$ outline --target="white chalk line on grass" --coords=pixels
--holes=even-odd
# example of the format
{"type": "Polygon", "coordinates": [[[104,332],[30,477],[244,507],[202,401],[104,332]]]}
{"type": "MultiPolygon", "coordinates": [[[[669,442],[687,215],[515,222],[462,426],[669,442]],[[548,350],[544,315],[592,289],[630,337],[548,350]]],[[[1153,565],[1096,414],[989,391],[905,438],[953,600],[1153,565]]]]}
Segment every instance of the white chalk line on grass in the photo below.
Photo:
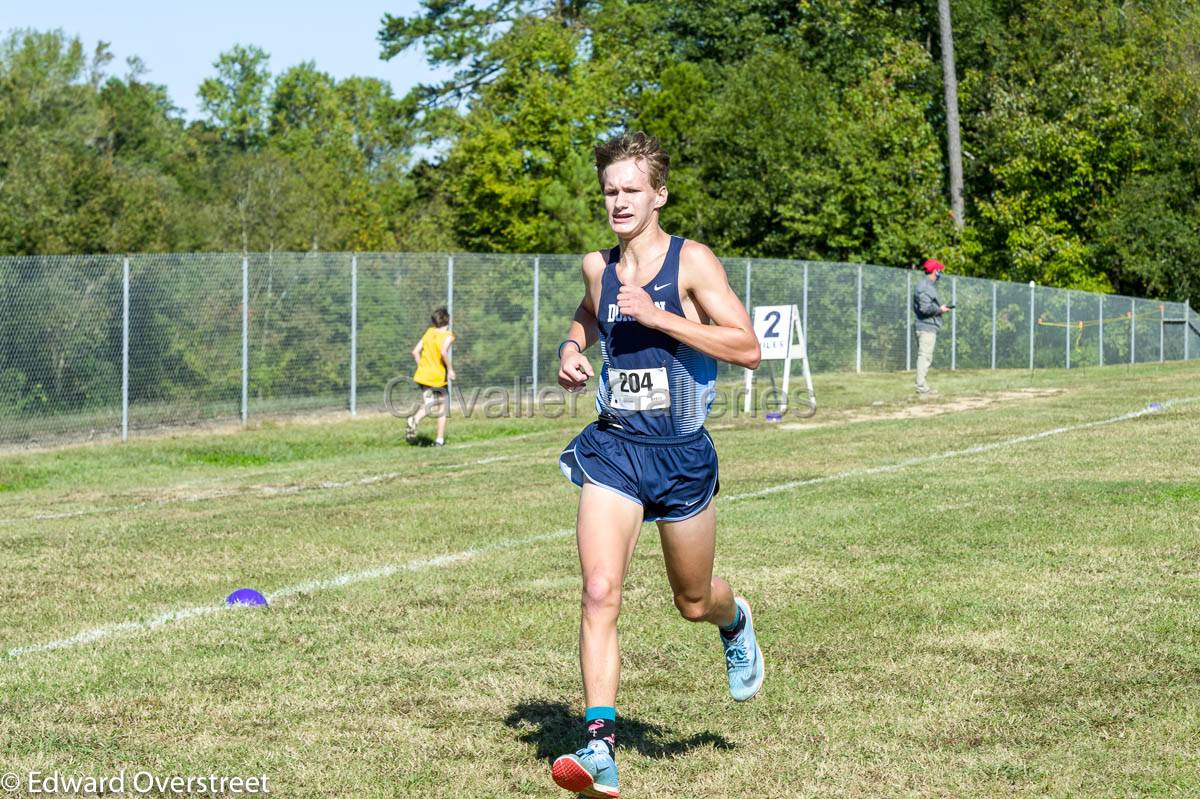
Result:
{"type": "MultiPolygon", "coordinates": [[[[1200,396],[1163,402],[1157,407],[1150,407],[1107,419],[1065,426],[995,442],[908,459],[893,464],[846,471],[831,475],[784,483],[753,491],[723,497],[724,502],[741,501],[814,485],[893,472],[907,468],[953,458],[979,454],[1072,432],[1107,426],[1153,414],[1170,407],[1200,402],[1200,396]]],[[[266,595],[268,602],[301,594],[338,588],[365,581],[385,578],[401,572],[416,572],[451,566],[489,553],[528,546],[571,536],[575,530],[565,529],[517,539],[509,539],[485,546],[399,564],[391,564],[280,588],[266,595]]],[[[156,630],[173,623],[226,610],[227,605],[209,605],[170,611],[144,621],[130,621],[93,628],[64,639],[9,649],[8,658],[88,644],[120,633],[156,630]]]]}
{"type": "MultiPolygon", "coordinates": [[[[346,481],[323,481],[309,484],[265,485],[214,491],[188,496],[161,498],[123,506],[34,514],[22,517],[0,518],[0,526],[33,522],[56,521],[95,515],[111,515],[180,503],[185,504],[244,496],[284,496],[323,490],[336,490],[370,485],[413,476],[411,472],[390,472],[346,481]]],[[[557,430],[548,430],[452,445],[453,450],[498,444],[540,436],[557,430]]],[[[467,462],[429,465],[424,468],[452,469],[477,466],[525,457],[521,454],[484,458],[467,462]]],[[[842,478],[840,474],[811,480],[788,483],[748,495],[757,496],[842,478]]],[[[915,464],[905,462],[885,467],[878,467],[879,474],[915,464]]],[[[938,457],[955,457],[960,454],[975,454],[966,451],[938,457]]],[[[1194,400],[1182,399],[1175,403],[1186,403],[1194,400]]],[[[724,497],[729,501],[735,497],[724,497]]]]}
{"type": "Polygon", "coordinates": [[[979,454],[1007,447],[1035,441],[1066,433],[1112,425],[1160,412],[1169,407],[1199,402],[1200,396],[1173,400],[1108,419],[1060,427],[1032,434],[966,448],[907,459],[893,464],[854,470],[808,479],[788,482],[725,498],[729,502],[769,495],[802,487],[853,478],[873,476],[948,459],[979,454]]]}
{"type": "MultiPolygon", "coordinates": [[[[574,529],[565,529],[517,539],[509,539],[489,545],[398,564],[390,564],[362,571],[347,573],[330,578],[309,581],[282,588],[265,595],[268,603],[300,594],[339,588],[365,581],[385,578],[401,572],[417,572],[450,566],[488,554],[533,545],[574,535],[574,529]]],[[[73,636],[48,642],[9,649],[7,655],[10,659],[33,653],[74,647],[90,643],[122,633],[153,631],[167,625],[193,618],[243,608],[222,604],[191,607],[168,611],[150,619],[105,625],[81,632],[73,636]]]]}
{"type": "MultiPolygon", "coordinates": [[[[120,513],[176,503],[198,502],[260,493],[264,495],[300,493],[306,491],[337,489],[386,481],[405,477],[407,473],[393,472],[350,481],[327,481],[316,484],[289,486],[262,486],[248,490],[237,489],[180,497],[158,499],[124,506],[105,508],[93,508],[53,513],[44,513],[12,518],[0,518],[0,525],[7,525],[43,521],[53,521],[95,515],[120,513]]],[[[558,431],[552,429],[450,445],[446,449],[454,450],[493,446],[540,436],[558,431]]],[[[486,464],[520,457],[513,455],[479,459],[462,463],[440,464],[424,468],[459,468],[486,464]]]]}
{"type": "Polygon", "coordinates": [[[343,481],[322,481],[317,483],[281,485],[264,485],[213,491],[199,494],[156,499],[124,506],[103,508],[91,508],[64,512],[32,514],[24,517],[0,518],[0,526],[31,522],[50,521],[127,512],[179,503],[192,503],[243,496],[261,496],[266,497],[290,495],[323,490],[332,490],[370,485],[410,477],[419,476],[422,470],[442,469],[449,470],[467,468],[527,457],[525,453],[518,455],[500,455],[463,462],[425,465],[411,472],[391,472],[343,481]]]}

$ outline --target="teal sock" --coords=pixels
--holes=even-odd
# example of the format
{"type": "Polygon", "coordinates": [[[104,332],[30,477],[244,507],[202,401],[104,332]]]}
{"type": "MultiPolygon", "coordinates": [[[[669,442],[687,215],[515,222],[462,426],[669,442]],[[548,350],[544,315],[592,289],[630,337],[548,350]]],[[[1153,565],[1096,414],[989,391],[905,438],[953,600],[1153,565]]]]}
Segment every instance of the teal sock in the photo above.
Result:
{"type": "Polygon", "coordinates": [[[719,628],[721,635],[727,639],[731,639],[737,636],[744,629],[745,623],[745,616],[739,604],[735,603],[736,614],[735,618],[731,624],[727,626],[723,626],[719,628]]]}

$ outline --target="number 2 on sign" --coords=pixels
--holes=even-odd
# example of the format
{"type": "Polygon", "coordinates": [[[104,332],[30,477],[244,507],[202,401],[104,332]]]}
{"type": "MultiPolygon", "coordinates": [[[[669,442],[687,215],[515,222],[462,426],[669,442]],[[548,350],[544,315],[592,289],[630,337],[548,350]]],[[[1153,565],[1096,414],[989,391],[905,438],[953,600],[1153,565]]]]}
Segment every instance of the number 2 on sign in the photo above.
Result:
{"type": "Polygon", "coordinates": [[[766,318],[769,322],[769,325],[763,337],[766,338],[774,338],[779,336],[777,329],[777,327],[781,319],[781,314],[777,311],[772,311],[767,314],[766,318]]]}

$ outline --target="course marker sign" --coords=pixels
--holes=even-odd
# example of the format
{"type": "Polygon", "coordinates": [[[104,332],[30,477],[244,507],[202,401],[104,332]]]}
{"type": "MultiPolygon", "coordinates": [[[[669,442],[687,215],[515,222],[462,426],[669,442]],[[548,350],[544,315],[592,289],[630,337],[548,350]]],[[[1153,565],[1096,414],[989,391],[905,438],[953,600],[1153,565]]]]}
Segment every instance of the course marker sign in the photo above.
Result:
{"type": "MultiPolygon", "coordinates": [[[[782,404],[778,411],[781,415],[787,411],[791,366],[794,359],[800,360],[807,389],[809,410],[801,416],[812,416],[816,411],[816,402],[807,355],[806,338],[797,305],[780,305],[776,306],[756,306],[753,310],[753,327],[760,346],[762,361],[775,360],[784,360],[782,395],[782,404]]],[[[751,413],[754,371],[748,368],[745,373],[745,387],[744,412],[751,413]]]]}

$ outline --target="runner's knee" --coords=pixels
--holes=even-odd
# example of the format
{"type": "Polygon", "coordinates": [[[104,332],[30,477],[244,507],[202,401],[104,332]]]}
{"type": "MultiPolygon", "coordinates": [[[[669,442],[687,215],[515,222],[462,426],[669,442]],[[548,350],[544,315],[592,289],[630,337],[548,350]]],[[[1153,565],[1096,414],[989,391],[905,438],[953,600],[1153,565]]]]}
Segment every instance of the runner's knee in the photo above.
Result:
{"type": "Polygon", "coordinates": [[[620,587],[618,581],[610,575],[600,574],[594,574],[586,577],[583,588],[582,601],[584,610],[587,615],[600,615],[613,614],[619,606],[620,600],[620,587]]]}
{"type": "Polygon", "coordinates": [[[705,620],[711,609],[711,592],[706,592],[702,594],[698,593],[681,592],[674,595],[674,602],[682,617],[689,621],[696,622],[705,620]]]}

